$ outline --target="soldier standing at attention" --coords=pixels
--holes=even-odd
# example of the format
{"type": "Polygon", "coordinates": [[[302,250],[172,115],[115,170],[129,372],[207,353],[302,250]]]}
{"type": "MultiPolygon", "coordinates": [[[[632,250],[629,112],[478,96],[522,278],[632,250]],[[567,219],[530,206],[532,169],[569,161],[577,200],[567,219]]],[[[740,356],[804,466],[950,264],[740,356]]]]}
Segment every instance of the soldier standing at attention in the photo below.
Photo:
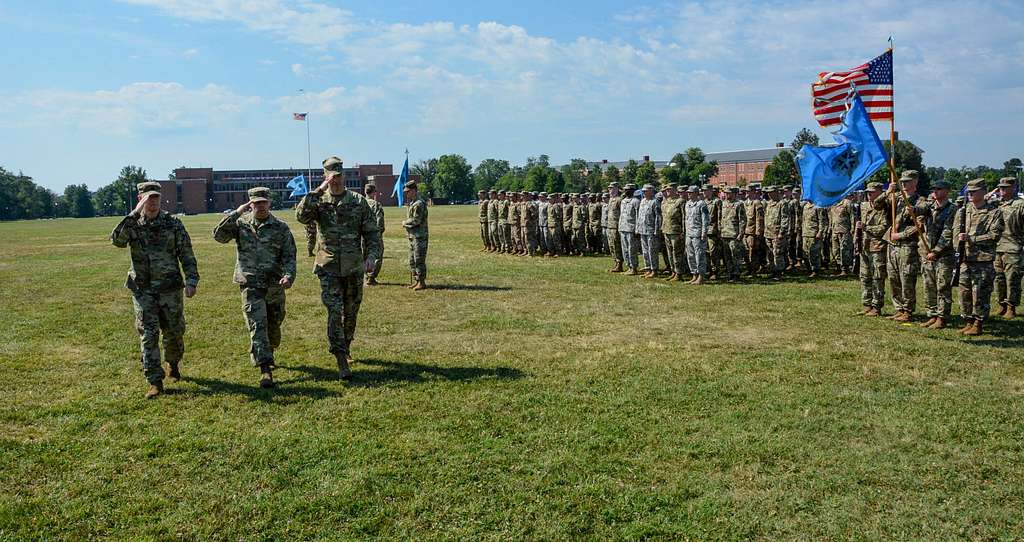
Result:
{"type": "Polygon", "coordinates": [[[921,215],[928,212],[927,202],[917,194],[918,171],[907,170],[902,175],[898,183],[891,183],[887,193],[874,201],[876,209],[890,212],[895,199],[896,216],[890,217],[889,248],[889,263],[888,268],[891,294],[897,313],[892,319],[898,322],[910,322],[916,306],[916,288],[921,264],[918,249],[918,230],[906,201],[897,190],[897,184],[901,184],[912,206],[914,215],[921,215]]]}
{"type": "Polygon", "coordinates": [[[512,200],[509,207],[509,223],[513,248],[512,253],[516,255],[522,255],[521,228],[521,194],[513,191],[511,194],[512,200]]]}
{"type": "Polygon", "coordinates": [[[942,179],[932,183],[932,193],[934,200],[928,204],[928,211],[919,217],[922,229],[926,232],[930,251],[922,254],[922,273],[924,278],[925,298],[928,320],[920,326],[935,329],[945,328],[950,319],[952,304],[952,276],[956,263],[953,228],[957,207],[948,198],[950,184],[942,179]]]}
{"type": "Polygon", "coordinates": [[[803,203],[801,231],[804,262],[810,272],[809,277],[814,279],[821,270],[822,250],[822,241],[828,228],[827,218],[828,214],[826,209],[818,206],[809,200],[803,203]]]}
{"type": "Polygon", "coordinates": [[[633,196],[636,186],[632,183],[627,183],[624,189],[625,193],[620,205],[619,223],[618,230],[620,238],[623,259],[628,269],[627,274],[633,276],[637,275],[638,260],[637,262],[638,250],[635,234],[637,224],[638,202],[633,196]]]}
{"type": "Polygon", "coordinates": [[[501,252],[508,254],[512,253],[512,248],[511,229],[509,219],[511,200],[510,202],[511,194],[503,190],[499,193],[500,197],[499,210],[499,227],[501,234],[501,239],[502,247],[501,252]]]}
{"type": "Polygon", "coordinates": [[[372,271],[373,262],[380,258],[383,250],[380,233],[372,212],[365,197],[346,189],[342,173],[343,168],[342,159],[333,156],[323,161],[325,180],[320,186],[302,198],[296,208],[297,220],[303,224],[316,223],[318,230],[317,254],[315,259],[314,272],[320,280],[322,301],[327,310],[327,334],[330,351],[336,358],[340,378],[347,380],[352,376],[349,366],[351,347],[355,332],[358,313],[362,300],[364,272],[372,271]]]}
{"type": "Polygon", "coordinates": [[[486,191],[482,190],[477,192],[478,198],[478,216],[480,227],[481,238],[483,246],[480,250],[480,252],[485,252],[489,251],[491,247],[490,242],[490,231],[488,223],[488,200],[486,191]]]}
{"type": "Polygon", "coordinates": [[[582,193],[574,197],[575,201],[573,223],[573,237],[576,253],[581,256],[588,254],[589,250],[587,240],[589,225],[589,203],[587,193],[582,193]]]}
{"type": "Polygon", "coordinates": [[[764,203],[761,197],[760,186],[756,184],[751,184],[748,191],[748,198],[744,203],[744,209],[747,220],[743,238],[747,253],[748,269],[748,275],[755,276],[760,272],[764,264],[764,203]]]}
{"type": "Polygon", "coordinates": [[[296,273],[296,248],[294,238],[288,225],[270,214],[270,188],[258,187],[248,190],[249,201],[224,218],[213,230],[213,238],[220,243],[235,242],[237,254],[233,280],[240,286],[243,312],[249,330],[251,363],[261,371],[260,387],[273,388],[272,370],[275,366],[274,353],[281,341],[281,325],[285,319],[286,290],[292,286],[296,273]]]}
{"type": "Polygon", "coordinates": [[[649,183],[642,186],[643,198],[640,202],[636,227],[636,233],[640,235],[642,251],[646,271],[643,278],[654,278],[656,274],[658,265],[657,261],[658,257],[655,236],[660,234],[660,225],[658,221],[658,202],[654,197],[655,187],[649,183]]]}
{"type": "Polygon", "coordinates": [[[1004,229],[997,244],[995,266],[995,289],[1000,308],[999,315],[1007,319],[1016,318],[1016,309],[1020,302],[1022,273],[1024,269],[1024,259],[1022,259],[1022,247],[1024,247],[1024,200],[1018,198],[1014,178],[1005,177],[1000,180],[998,187],[1002,199],[999,208],[1004,224],[1004,229]]]}
{"type": "Polygon", "coordinates": [[[852,227],[854,220],[852,200],[854,196],[850,194],[829,208],[829,234],[831,238],[831,259],[833,264],[839,268],[836,276],[843,277],[852,273],[853,263],[853,250],[852,227]]]}
{"type": "MultiPolygon", "coordinates": [[[[385,228],[384,211],[383,206],[378,202],[379,193],[373,183],[367,183],[364,188],[364,194],[376,221],[381,239],[382,245],[385,228]]],[[[374,286],[379,284],[376,279],[381,270],[383,250],[382,250],[379,258],[374,261],[372,271],[366,271],[366,285],[370,286],[374,286]]]]}
{"type": "Polygon", "coordinates": [[[965,205],[964,210],[957,213],[953,228],[957,241],[965,243],[964,261],[960,273],[960,307],[967,324],[960,331],[963,335],[974,336],[981,335],[983,331],[983,322],[989,315],[991,298],[995,272],[993,263],[996,257],[997,242],[1004,230],[1003,215],[995,205],[985,201],[985,184],[983,179],[975,179],[967,183],[969,201],[965,205]]]}
{"type": "Polygon", "coordinates": [[[686,241],[686,249],[688,264],[693,277],[687,284],[702,285],[708,272],[708,236],[711,226],[709,213],[706,201],[700,198],[700,193],[696,185],[692,185],[687,191],[689,200],[686,204],[684,213],[686,241]]]}
{"type": "Polygon", "coordinates": [[[718,192],[715,186],[706,183],[703,187],[703,196],[708,209],[710,224],[710,228],[707,239],[708,246],[707,250],[708,260],[708,268],[712,279],[716,278],[722,271],[722,264],[723,254],[720,231],[721,217],[721,209],[722,201],[718,196],[718,192]]]}
{"type": "Polygon", "coordinates": [[[602,216],[602,210],[603,206],[600,198],[598,194],[590,193],[589,196],[587,231],[588,231],[588,252],[592,254],[598,254],[602,253],[601,244],[602,216]]]}
{"type": "Polygon", "coordinates": [[[780,198],[778,186],[771,186],[768,190],[769,200],[765,206],[765,222],[764,235],[767,246],[767,255],[771,269],[771,276],[773,280],[781,280],[782,275],[787,268],[792,220],[791,209],[788,202],[780,198]]]}
{"type": "Polygon", "coordinates": [[[540,192],[537,204],[538,226],[537,232],[539,248],[539,254],[543,256],[551,256],[551,252],[548,235],[548,196],[547,192],[540,192]]]}
{"type": "Polygon", "coordinates": [[[179,365],[184,353],[183,336],[186,328],[182,292],[188,299],[195,295],[199,279],[197,264],[188,234],[180,220],[169,213],[161,210],[161,185],[153,180],[137,184],[138,202],[134,209],[115,227],[111,235],[112,244],[118,248],[130,247],[131,265],[125,285],[132,292],[136,329],[140,338],[142,370],[150,386],[144,397],[151,399],[162,393],[165,374],[161,362],[160,340],[162,335],[164,360],[169,364],[169,377],[176,382],[180,379],[179,365]]]}
{"type": "Polygon", "coordinates": [[[413,203],[408,206],[407,217],[403,224],[410,242],[409,255],[409,264],[414,284],[411,285],[411,289],[418,291],[426,289],[425,281],[427,276],[426,262],[429,234],[428,229],[428,212],[426,202],[418,198],[418,188],[416,182],[408,182],[403,188],[406,193],[406,198],[413,203]]]}
{"type": "Polygon", "coordinates": [[[537,255],[538,242],[537,241],[537,231],[539,218],[537,205],[535,201],[535,193],[527,193],[526,194],[526,200],[523,204],[522,213],[523,232],[522,236],[524,240],[525,249],[528,256],[533,257],[537,255]]]}
{"type": "Polygon", "coordinates": [[[862,289],[862,303],[865,308],[860,314],[874,317],[881,316],[885,298],[885,283],[887,271],[887,242],[884,235],[888,228],[888,214],[873,207],[873,203],[881,193],[883,185],[877,182],[867,183],[867,202],[859,207],[858,217],[855,224],[856,234],[861,240],[857,243],[859,247],[860,268],[859,273],[862,289]]]}
{"type": "Polygon", "coordinates": [[[548,218],[548,236],[551,247],[552,257],[557,257],[564,252],[562,243],[563,233],[563,209],[560,200],[560,193],[550,193],[550,201],[547,208],[548,218]]]}
{"type": "Polygon", "coordinates": [[[681,276],[684,270],[685,249],[683,215],[684,201],[679,197],[676,184],[669,184],[665,190],[666,196],[662,205],[662,223],[661,232],[669,256],[667,261],[672,273],[665,281],[681,281],[681,276]]]}
{"type": "Polygon", "coordinates": [[[746,228],[747,219],[744,204],[737,200],[738,187],[732,186],[727,189],[725,202],[720,202],[720,237],[725,264],[725,269],[729,272],[729,281],[734,281],[739,278],[741,271],[741,265],[744,259],[744,248],[743,239],[746,228]]]}
{"type": "Polygon", "coordinates": [[[489,193],[487,212],[487,222],[489,230],[489,237],[490,241],[489,252],[500,252],[501,247],[500,228],[498,219],[499,213],[499,207],[498,192],[492,188],[489,193]]]}
{"type": "Polygon", "coordinates": [[[609,193],[609,198],[606,205],[607,215],[608,242],[610,254],[613,258],[613,267],[608,270],[611,273],[619,273],[623,272],[623,255],[621,238],[619,233],[620,215],[622,200],[619,194],[619,184],[616,182],[611,182],[608,187],[609,193]]]}

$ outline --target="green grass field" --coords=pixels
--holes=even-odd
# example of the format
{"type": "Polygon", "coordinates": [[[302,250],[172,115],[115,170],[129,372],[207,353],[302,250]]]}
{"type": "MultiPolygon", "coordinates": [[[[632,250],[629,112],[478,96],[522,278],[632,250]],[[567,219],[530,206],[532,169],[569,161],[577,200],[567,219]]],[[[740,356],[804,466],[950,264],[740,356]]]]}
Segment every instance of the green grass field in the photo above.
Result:
{"type": "MultiPolygon", "coordinates": [[[[828,280],[696,287],[607,274],[608,258],[530,259],[480,253],[474,207],[431,209],[430,291],[407,291],[406,245],[397,209],[389,209],[382,287],[366,290],[354,346],[356,379],[340,383],[325,343],[325,314],[309,259],[300,251],[300,277],[289,295],[275,391],[258,389],[237,289],[231,282],[235,248],[212,241],[215,215],[186,217],[203,277],[196,297],[188,302],[184,379],[155,401],[145,401],[129,292],[123,288],[129,255],[108,243],[113,218],[0,223],[0,540],[150,539],[247,540],[395,538],[401,539],[670,539],[674,540],[971,539],[1021,540],[1024,535],[1024,324],[995,322],[980,339],[851,316],[860,308],[857,282],[828,280]]],[[[291,212],[282,211],[301,244],[303,238],[291,212]]]]}

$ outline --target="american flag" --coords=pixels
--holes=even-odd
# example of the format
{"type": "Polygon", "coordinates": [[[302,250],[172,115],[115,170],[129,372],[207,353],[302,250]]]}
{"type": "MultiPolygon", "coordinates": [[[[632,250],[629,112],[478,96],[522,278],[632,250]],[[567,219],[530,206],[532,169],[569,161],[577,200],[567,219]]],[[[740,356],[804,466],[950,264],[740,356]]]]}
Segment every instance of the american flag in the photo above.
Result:
{"type": "Polygon", "coordinates": [[[846,98],[852,82],[861,98],[871,120],[884,120],[893,118],[893,71],[892,50],[890,49],[881,55],[864,64],[844,72],[820,72],[818,81],[812,84],[813,113],[820,126],[824,127],[841,123],[846,110],[846,98]]]}
{"type": "Polygon", "coordinates": [[[299,121],[305,121],[308,113],[293,113],[293,119],[299,121]]]}

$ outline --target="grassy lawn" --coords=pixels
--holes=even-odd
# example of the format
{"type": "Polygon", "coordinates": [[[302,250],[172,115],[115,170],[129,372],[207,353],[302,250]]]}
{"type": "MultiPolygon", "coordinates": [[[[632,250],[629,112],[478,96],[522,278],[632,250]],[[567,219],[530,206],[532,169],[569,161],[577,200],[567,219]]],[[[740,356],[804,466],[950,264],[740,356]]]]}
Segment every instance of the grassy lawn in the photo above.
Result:
{"type": "MultiPolygon", "coordinates": [[[[217,215],[186,217],[203,276],[198,295],[188,302],[184,379],[155,401],[145,401],[129,292],[123,286],[129,256],[106,239],[117,218],[0,223],[0,540],[97,538],[239,540],[392,538],[397,539],[671,539],[675,540],[968,539],[1021,540],[1024,528],[1024,323],[993,322],[983,337],[968,341],[952,330],[934,331],[852,316],[860,307],[858,282],[830,280],[695,287],[607,274],[608,258],[531,259],[480,253],[475,207],[431,209],[428,292],[407,291],[406,246],[398,209],[389,209],[382,287],[366,290],[354,346],[356,379],[340,383],[325,341],[325,316],[310,261],[300,249],[300,278],[290,292],[275,391],[260,390],[248,357],[248,338],[232,273],[235,248],[211,240],[217,215]]],[[[283,212],[301,245],[304,240],[291,212],[283,212]]]]}

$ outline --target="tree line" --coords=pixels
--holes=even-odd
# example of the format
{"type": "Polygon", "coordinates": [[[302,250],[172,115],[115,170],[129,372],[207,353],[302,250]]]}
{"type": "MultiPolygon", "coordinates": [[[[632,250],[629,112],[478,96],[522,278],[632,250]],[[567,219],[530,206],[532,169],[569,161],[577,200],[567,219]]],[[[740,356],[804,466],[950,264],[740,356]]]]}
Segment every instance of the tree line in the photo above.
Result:
{"type": "Polygon", "coordinates": [[[21,173],[14,174],[0,166],[0,220],[10,220],[71,217],[82,218],[97,216],[119,216],[127,214],[135,205],[136,195],[136,184],[146,180],[146,172],[141,168],[130,165],[124,167],[116,180],[94,192],[90,191],[85,183],[68,185],[60,195],[35,183],[32,178],[21,173]]]}

